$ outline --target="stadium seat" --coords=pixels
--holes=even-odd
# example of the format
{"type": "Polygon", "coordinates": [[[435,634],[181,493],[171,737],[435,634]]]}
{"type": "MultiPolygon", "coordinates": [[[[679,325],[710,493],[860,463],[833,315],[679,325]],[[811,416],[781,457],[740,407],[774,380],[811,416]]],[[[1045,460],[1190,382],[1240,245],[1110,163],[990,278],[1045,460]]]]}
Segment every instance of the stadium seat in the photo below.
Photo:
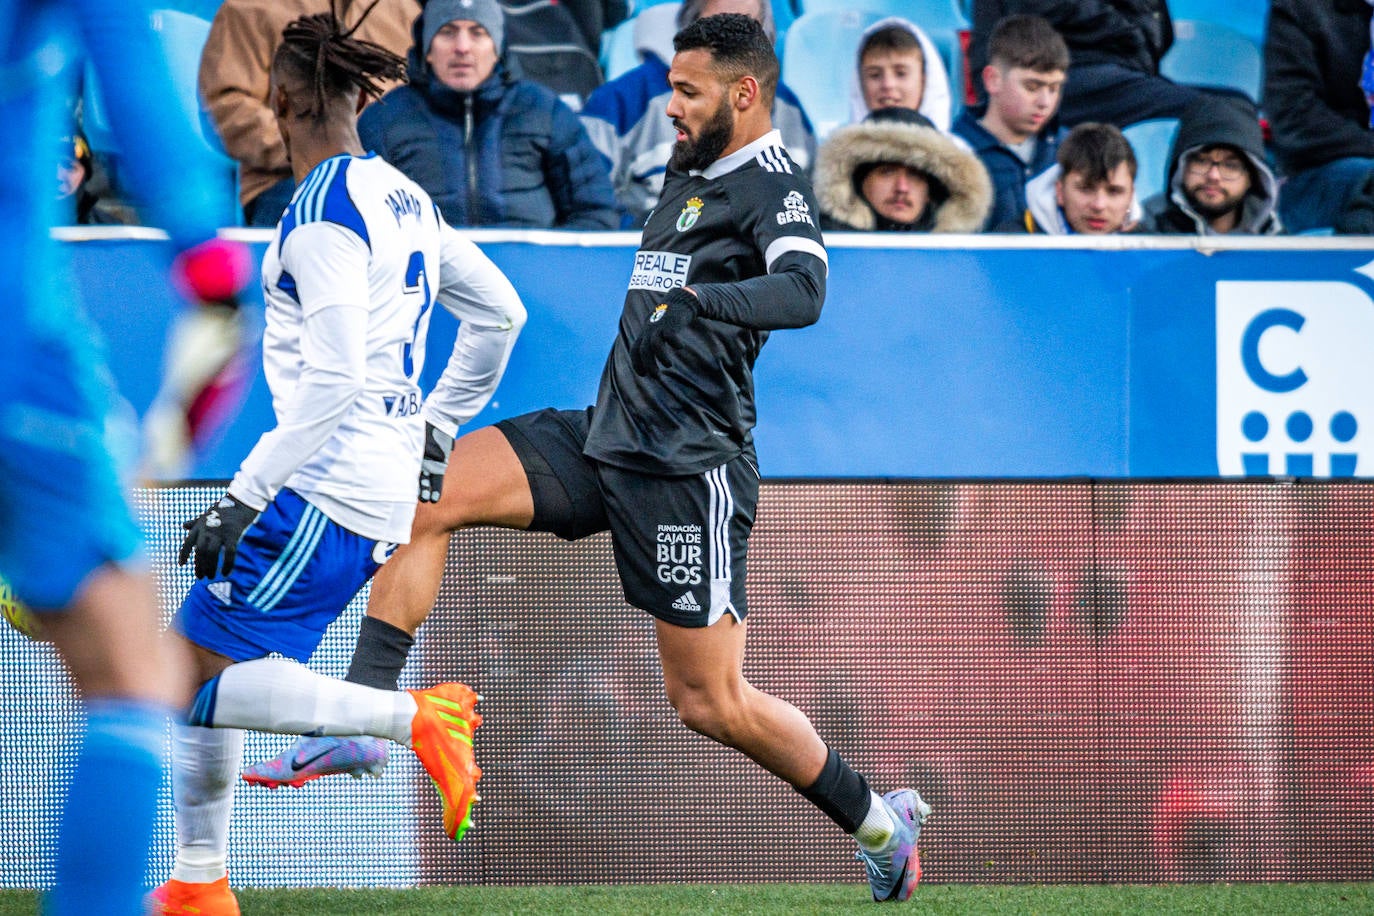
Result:
{"type": "Polygon", "coordinates": [[[883,18],[881,14],[850,9],[805,13],[799,16],[788,31],[782,54],[782,79],[798,97],[815,130],[818,140],[823,140],[832,130],[850,121],[850,88],[854,81],[855,58],[863,30],[883,18]]]}
{"type": "Polygon", "coordinates": [[[198,77],[200,56],[210,30],[210,21],[172,8],[154,11],[151,24],[167,57],[172,76],[174,94],[184,113],[197,128],[204,145],[205,157],[217,171],[224,176],[224,225],[238,225],[241,221],[237,190],[237,164],[226,154],[212,122],[201,103],[198,92],[198,77]]]}
{"type": "Polygon", "coordinates": [[[776,36],[775,47],[780,53],[786,33],[798,14],[798,9],[791,0],[771,0],[776,36]]]}
{"type": "Polygon", "coordinates": [[[1258,46],[1262,47],[1267,23],[1269,0],[1170,0],[1168,6],[1173,21],[1184,20],[1201,21],[1224,25],[1243,34],[1258,46]]]}
{"type": "Polygon", "coordinates": [[[1162,118],[1138,122],[1123,129],[1123,133],[1132,146],[1137,161],[1136,196],[1142,203],[1165,189],[1165,174],[1172,145],[1179,123],[1177,118],[1162,118]]]}
{"type": "Polygon", "coordinates": [[[642,61],[634,42],[635,17],[631,17],[603,33],[600,58],[600,63],[604,77],[608,81],[612,80],[638,65],[642,61]]]}
{"type": "Polygon", "coordinates": [[[1244,34],[1232,28],[1209,21],[1179,19],[1174,22],[1175,42],[1159,64],[1161,73],[1177,83],[1208,88],[1228,89],[1242,93],[1254,102],[1259,103],[1262,83],[1262,48],[1244,34]]]}

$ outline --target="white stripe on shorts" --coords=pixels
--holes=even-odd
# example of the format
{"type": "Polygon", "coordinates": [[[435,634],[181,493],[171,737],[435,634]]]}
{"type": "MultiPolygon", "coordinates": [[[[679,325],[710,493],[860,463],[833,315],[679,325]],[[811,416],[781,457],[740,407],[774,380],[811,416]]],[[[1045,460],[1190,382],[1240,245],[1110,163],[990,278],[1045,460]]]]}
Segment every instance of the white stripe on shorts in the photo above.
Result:
{"type": "Polygon", "coordinates": [[[708,485],[710,526],[709,541],[711,561],[710,602],[708,610],[708,625],[714,625],[728,611],[738,620],[740,616],[733,606],[731,598],[732,575],[731,570],[731,547],[729,537],[729,525],[734,511],[734,501],[730,489],[725,465],[704,473],[704,477],[708,485]]]}
{"type": "Polygon", "coordinates": [[[246,599],[247,603],[265,613],[271,611],[289,591],[314,552],[328,524],[328,518],[313,506],[306,504],[296,529],[281,554],[246,599]]]}

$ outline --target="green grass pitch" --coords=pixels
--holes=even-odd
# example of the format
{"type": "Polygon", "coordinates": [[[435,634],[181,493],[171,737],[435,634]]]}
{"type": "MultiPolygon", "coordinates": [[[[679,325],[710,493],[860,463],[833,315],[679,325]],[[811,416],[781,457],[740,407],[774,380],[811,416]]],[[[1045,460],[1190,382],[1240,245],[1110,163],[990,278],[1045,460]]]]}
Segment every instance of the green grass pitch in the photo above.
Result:
{"type": "MultiPolygon", "coordinates": [[[[877,911],[860,884],[755,885],[675,885],[425,888],[401,890],[351,889],[243,890],[238,893],[244,916],[430,916],[434,914],[565,914],[569,916],[716,914],[876,913],[894,911],[891,904],[877,911]]],[[[1000,916],[1072,914],[1232,914],[1252,916],[1268,913],[1299,914],[1374,913],[1374,883],[1296,884],[1100,885],[924,885],[902,910],[915,914],[996,914],[1000,916]]],[[[36,913],[38,897],[33,891],[0,891],[0,916],[36,913]]]]}

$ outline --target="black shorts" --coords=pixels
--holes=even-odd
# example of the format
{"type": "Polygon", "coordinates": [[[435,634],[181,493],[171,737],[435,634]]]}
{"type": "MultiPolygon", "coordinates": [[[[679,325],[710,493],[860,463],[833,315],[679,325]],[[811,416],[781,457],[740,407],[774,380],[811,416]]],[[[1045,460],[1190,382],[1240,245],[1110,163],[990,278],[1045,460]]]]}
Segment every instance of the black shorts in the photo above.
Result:
{"type": "Polygon", "coordinates": [[[549,409],[497,422],[526,471],[534,503],[534,518],[529,530],[544,531],[572,541],[603,530],[611,531],[613,553],[627,602],[666,622],[685,627],[710,626],[727,613],[742,621],[747,613],[745,590],[747,546],[757,504],[760,477],[745,455],[703,473],[671,477],[645,474],[600,463],[582,454],[590,422],[590,411],[558,411],[549,409]]]}

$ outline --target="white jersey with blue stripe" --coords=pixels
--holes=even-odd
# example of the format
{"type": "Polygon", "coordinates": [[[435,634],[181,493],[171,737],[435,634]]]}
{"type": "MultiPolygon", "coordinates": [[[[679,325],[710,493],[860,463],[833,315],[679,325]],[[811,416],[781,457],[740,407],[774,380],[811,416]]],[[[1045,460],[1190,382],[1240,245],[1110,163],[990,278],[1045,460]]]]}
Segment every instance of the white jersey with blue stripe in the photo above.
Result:
{"type": "Polygon", "coordinates": [[[283,485],[299,492],[340,525],[377,540],[406,542],[414,510],[423,434],[419,383],[430,311],[438,292],[444,229],[431,199],[421,188],[377,156],[338,155],[318,164],[299,186],[278,225],[262,264],[266,310],[263,361],[278,426],[263,435],[240,469],[229,489],[252,504],[266,504],[283,485]]]}

